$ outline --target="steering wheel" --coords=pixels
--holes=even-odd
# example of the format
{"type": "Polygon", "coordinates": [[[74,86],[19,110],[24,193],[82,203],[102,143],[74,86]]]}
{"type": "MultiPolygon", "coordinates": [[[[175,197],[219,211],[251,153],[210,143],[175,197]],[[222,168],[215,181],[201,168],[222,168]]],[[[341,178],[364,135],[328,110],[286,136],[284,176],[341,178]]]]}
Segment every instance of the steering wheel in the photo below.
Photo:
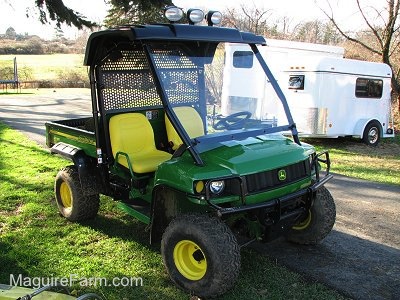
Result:
{"type": "Polygon", "coordinates": [[[213,127],[213,128],[217,130],[221,130],[225,129],[230,130],[240,129],[243,128],[244,122],[250,118],[252,114],[250,112],[246,111],[241,111],[243,112],[238,112],[228,116],[218,121],[213,127]]]}

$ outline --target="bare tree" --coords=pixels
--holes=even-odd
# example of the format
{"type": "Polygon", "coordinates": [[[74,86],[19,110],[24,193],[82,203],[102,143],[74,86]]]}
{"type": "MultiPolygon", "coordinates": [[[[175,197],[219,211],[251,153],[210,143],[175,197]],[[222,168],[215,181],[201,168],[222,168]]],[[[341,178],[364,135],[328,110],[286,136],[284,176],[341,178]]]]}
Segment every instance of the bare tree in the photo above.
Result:
{"type": "Polygon", "coordinates": [[[333,26],[329,23],[324,22],[320,20],[316,20],[312,21],[302,22],[295,26],[291,34],[291,39],[303,42],[317,43],[324,44],[330,44],[335,45],[341,42],[343,38],[333,26]]]}
{"type": "Polygon", "coordinates": [[[265,35],[268,29],[267,25],[267,21],[271,15],[271,10],[266,10],[261,8],[257,8],[253,3],[253,7],[249,7],[242,4],[239,10],[233,8],[229,8],[225,11],[224,16],[223,26],[233,27],[240,30],[245,31],[252,32],[256,34],[265,35]]]}
{"type": "Polygon", "coordinates": [[[368,36],[373,37],[373,40],[369,39],[363,39],[362,36],[366,36],[366,31],[363,32],[357,36],[345,31],[335,18],[333,10],[329,0],[324,0],[329,7],[329,11],[321,8],[322,11],[332,23],[342,36],[348,40],[359,45],[373,53],[378,55],[381,57],[381,61],[389,65],[393,69],[392,86],[395,92],[398,94],[400,93],[400,64],[394,62],[398,59],[396,53],[399,52],[400,42],[400,23],[399,18],[400,0],[386,0],[386,7],[383,8],[367,6],[363,6],[360,0],[355,0],[360,14],[366,25],[369,33],[368,36]]]}
{"type": "Polygon", "coordinates": [[[282,34],[285,35],[289,34],[289,29],[292,22],[293,21],[291,17],[287,16],[283,16],[278,22],[281,22],[282,24],[282,34]]]}

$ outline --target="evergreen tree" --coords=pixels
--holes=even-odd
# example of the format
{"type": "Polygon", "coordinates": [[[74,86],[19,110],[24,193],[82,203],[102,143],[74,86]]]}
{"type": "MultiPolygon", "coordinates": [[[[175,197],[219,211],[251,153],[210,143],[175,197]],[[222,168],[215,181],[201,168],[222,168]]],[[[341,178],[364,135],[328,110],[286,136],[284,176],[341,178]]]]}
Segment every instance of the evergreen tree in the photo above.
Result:
{"type": "Polygon", "coordinates": [[[64,23],[70,26],[74,26],[80,29],[87,27],[91,28],[97,25],[97,24],[88,20],[84,16],[77,12],[65,6],[62,0],[35,0],[35,4],[39,10],[39,19],[43,24],[48,23],[51,21],[55,21],[58,28],[64,23]]]}
{"type": "Polygon", "coordinates": [[[13,27],[9,27],[6,31],[5,34],[6,38],[14,40],[16,39],[16,34],[17,36],[15,29],[13,27]]]}
{"type": "MultiPolygon", "coordinates": [[[[111,7],[105,21],[105,25],[109,27],[127,24],[164,22],[162,9],[167,6],[173,5],[172,0],[102,0],[108,2],[111,7]]],[[[70,26],[74,26],[81,30],[83,27],[92,28],[99,25],[94,22],[90,21],[80,13],[71,9],[64,4],[62,0],[34,0],[35,4],[39,11],[39,21],[45,24],[55,20],[57,28],[61,26],[61,24],[66,24],[70,26]]],[[[4,0],[9,3],[13,0],[4,0]]],[[[29,16],[28,11],[26,16],[29,16]]]]}
{"type": "Polygon", "coordinates": [[[154,23],[165,22],[163,15],[163,10],[166,6],[173,5],[172,0],[108,0],[108,4],[112,7],[109,10],[105,20],[104,21],[104,25],[108,27],[113,27],[121,25],[154,23]]]}

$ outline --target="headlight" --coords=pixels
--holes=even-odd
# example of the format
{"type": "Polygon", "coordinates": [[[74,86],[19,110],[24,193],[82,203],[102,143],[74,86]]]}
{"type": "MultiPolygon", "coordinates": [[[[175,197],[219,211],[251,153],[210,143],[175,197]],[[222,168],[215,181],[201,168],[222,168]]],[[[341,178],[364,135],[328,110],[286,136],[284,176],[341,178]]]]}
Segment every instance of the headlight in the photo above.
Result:
{"type": "Polygon", "coordinates": [[[219,194],[224,190],[225,186],[225,182],[221,180],[222,181],[212,181],[209,186],[210,192],[214,194],[219,194]]]}

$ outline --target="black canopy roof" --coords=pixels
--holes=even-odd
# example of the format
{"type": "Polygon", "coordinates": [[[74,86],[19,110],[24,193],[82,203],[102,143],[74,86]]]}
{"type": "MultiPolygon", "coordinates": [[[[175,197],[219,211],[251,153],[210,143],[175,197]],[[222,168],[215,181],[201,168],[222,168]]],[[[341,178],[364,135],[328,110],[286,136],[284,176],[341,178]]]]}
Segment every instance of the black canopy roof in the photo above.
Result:
{"type": "Polygon", "coordinates": [[[123,27],[115,29],[110,29],[96,32],[91,34],[88,40],[84,61],[84,65],[90,65],[96,61],[96,53],[102,48],[108,48],[122,42],[131,42],[136,40],[149,41],[163,41],[167,42],[171,41],[194,41],[215,43],[224,42],[258,44],[266,44],[265,39],[261,36],[246,32],[242,32],[236,29],[219,27],[205,26],[198,26],[178,24],[160,24],[156,25],[147,25],[127,27],[123,27]]]}

